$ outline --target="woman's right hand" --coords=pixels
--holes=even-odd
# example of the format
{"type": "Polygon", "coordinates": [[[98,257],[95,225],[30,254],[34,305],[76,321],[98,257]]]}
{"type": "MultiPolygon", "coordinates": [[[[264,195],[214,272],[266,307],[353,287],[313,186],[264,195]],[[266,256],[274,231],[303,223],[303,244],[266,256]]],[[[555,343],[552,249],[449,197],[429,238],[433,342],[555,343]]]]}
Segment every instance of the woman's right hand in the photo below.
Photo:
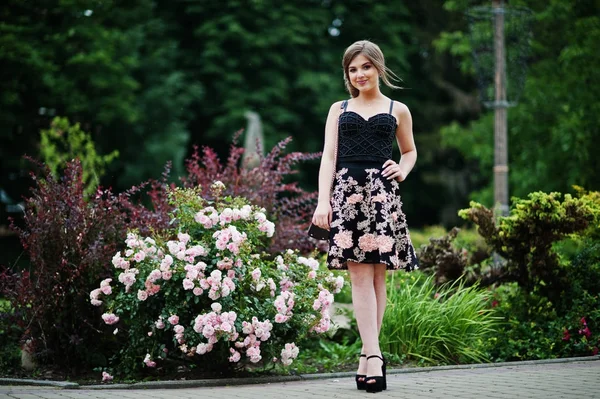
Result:
{"type": "Polygon", "coordinates": [[[330,203],[319,203],[313,215],[312,219],[312,223],[317,226],[328,230],[330,229],[330,225],[332,214],[332,209],[330,203]]]}

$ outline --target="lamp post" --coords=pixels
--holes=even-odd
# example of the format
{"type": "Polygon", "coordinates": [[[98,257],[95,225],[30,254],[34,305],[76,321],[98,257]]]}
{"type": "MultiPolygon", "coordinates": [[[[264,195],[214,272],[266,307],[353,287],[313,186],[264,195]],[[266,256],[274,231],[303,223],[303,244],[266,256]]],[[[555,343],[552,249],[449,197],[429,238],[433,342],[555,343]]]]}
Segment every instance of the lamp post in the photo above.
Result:
{"type": "Polygon", "coordinates": [[[504,9],[502,0],[493,0],[494,25],[495,75],[494,79],[495,87],[495,102],[494,106],[495,112],[494,135],[494,203],[499,215],[508,215],[509,208],[508,197],[508,148],[507,125],[507,110],[508,106],[506,94],[506,64],[504,30],[504,9]]]}
{"type": "Polygon", "coordinates": [[[480,95],[485,106],[494,109],[495,114],[494,125],[494,206],[497,216],[507,215],[509,210],[508,159],[508,143],[507,112],[509,107],[516,104],[524,86],[526,67],[526,58],[528,53],[530,32],[529,26],[531,11],[522,8],[516,9],[505,8],[503,0],[492,0],[492,7],[477,7],[466,12],[469,18],[470,38],[480,95]]]}

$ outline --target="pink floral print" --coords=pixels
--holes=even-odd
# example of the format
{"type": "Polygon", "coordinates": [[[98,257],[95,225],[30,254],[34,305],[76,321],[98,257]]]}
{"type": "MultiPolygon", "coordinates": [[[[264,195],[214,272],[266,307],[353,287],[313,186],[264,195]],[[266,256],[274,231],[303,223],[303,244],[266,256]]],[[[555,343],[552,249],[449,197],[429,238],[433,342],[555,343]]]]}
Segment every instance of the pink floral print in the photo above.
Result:
{"type": "Polygon", "coordinates": [[[418,268],[417,260],[408,229],[400,196],[400,183],[394,180],[390,181],[381,175],[381,168],[364,168],[364,164],[356,162],[341,168],[336,172],[335,181],[331,202],[333,212],[330,244],[328,254],[328,267],[332,269],[347,269],[347,262],[364,263],[381,263],[391,270],[402,269],[409,271],[418,268]]]}

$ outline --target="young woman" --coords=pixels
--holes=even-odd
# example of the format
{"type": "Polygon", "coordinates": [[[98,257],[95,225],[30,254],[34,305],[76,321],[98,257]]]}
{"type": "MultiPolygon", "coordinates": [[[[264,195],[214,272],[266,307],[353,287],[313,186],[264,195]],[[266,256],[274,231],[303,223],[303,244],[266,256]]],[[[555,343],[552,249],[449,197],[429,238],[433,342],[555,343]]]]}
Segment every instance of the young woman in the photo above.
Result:
{"type": "Polygon", "coordinates": [[[334,103],[330,108],[325,130],[325,141],[319,176],[319,201],[312,220],[315,225],[330,230],[328,264],[329,269],[346,269],[350,272],[354,310],[363,347],[356,377],[357,388],[376,393],[386,388],[385,363],[379,344],[379,334],[386,304],[386,270],[413,270],[417,268],[417,261],[401,205],[402,184],[414,166],[417,156],[412,130],[411,114],[406,106],[383,95],[380,90],[380,80],[392,88],[398,88],[389,81],[395,76],[385,65],[383,54],[377,45],[368,41],[358,41],[347,48],[342,61],[346,86],[352,99],[334,103]],[[398,163],[392,159],[393,137],[397,140],[402,155],[398,163]]]}

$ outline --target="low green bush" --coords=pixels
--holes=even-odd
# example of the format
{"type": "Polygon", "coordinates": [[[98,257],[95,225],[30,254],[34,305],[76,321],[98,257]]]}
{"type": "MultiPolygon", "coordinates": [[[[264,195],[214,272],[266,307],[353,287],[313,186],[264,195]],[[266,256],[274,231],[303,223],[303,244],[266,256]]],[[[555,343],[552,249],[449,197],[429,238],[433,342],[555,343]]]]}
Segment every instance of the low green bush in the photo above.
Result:
{"type": "Polygon", "coordinates": [[[563,313],[556,312],[562,307],[536,292],[527,292],[515,283],[509,283],[494,289],[492,303],[503,321],[498,328],[498,334],[489,338],[489,357],[495,361],[518,361],[593,355],[598,353],[600,337],[600,297],[583,291],[575,298],[569,298],[569,308],[563,313]]]}
{"type": "Polygon", "coordinates": [[[388,304],[381,332],[381,345],[384,352],[414,360],[423,360],[428,363],[441,364],[450,364],[488,361],[487,346],[490,337],[495,333],[498,319],[489,305],[488,293],[477,286],[466,287],[462,281],[440,286],[435,285],[432,277],[427,277],[417,271],[406,275],[394,273],[390,279],[388,288],[388,304]]]}
{"type": "Polygon", "coordinates": [[[506,264],[498,281],[506,282],[515,281],[528,292],[538,289],[540,293],[552,300],[557,300],[568,282],[558,254],[553,249],[554,244],[573,234],[586,235],[591,234],[590,229],[597,231],[600,218],[600,201],[595,194],[579,192],[576,197],[569,194],[535,192],[528,195],[527,199],[513,198],[510,216],[495,218],[493,211],[473,201],[471,207],[460,211],[460,216],[476,224],[479,232],[491,248],[507,260],[506,264]]]}
{"type": "Polygon", "coordinates": [[[489,281],[493,281],[495,275],[489,266],[491,253],[483,238],[474,230],[462,229],[455,227],[446,234],[440,237],[433,236],[429,238],[429,243],[420,247],[417,253],[421,270],[427,274],[435,275],[435,283],[439,285],[448,282],[454,281],[460,278],[468,285],[479,283],[483,285],[489,285],[489,281]]]}
{"type": "Polygon", "coordinates": [[[21,356],[20,347],[20,338],[22,334],[22,329],[16,324],[12,322],[12,315],[14,310],[8,300],[0,298],[0,342],[2,343],[0,346],[0,376],[5,375],[13,374],[20,369],[20,360],[21,356]]]}
{"type": "Polygon", "coordinates": [[[296,361],[286,370],[281,368],[277,371],[292,373],[292,372],[300,374],[308,373],[338,372],[355,370],[358,364],[358,356],[362,346],[359,339],[352,339],[346,335],[339,341],[322,337],[317,340],[307,341],[300,352],[296,361]]]}

